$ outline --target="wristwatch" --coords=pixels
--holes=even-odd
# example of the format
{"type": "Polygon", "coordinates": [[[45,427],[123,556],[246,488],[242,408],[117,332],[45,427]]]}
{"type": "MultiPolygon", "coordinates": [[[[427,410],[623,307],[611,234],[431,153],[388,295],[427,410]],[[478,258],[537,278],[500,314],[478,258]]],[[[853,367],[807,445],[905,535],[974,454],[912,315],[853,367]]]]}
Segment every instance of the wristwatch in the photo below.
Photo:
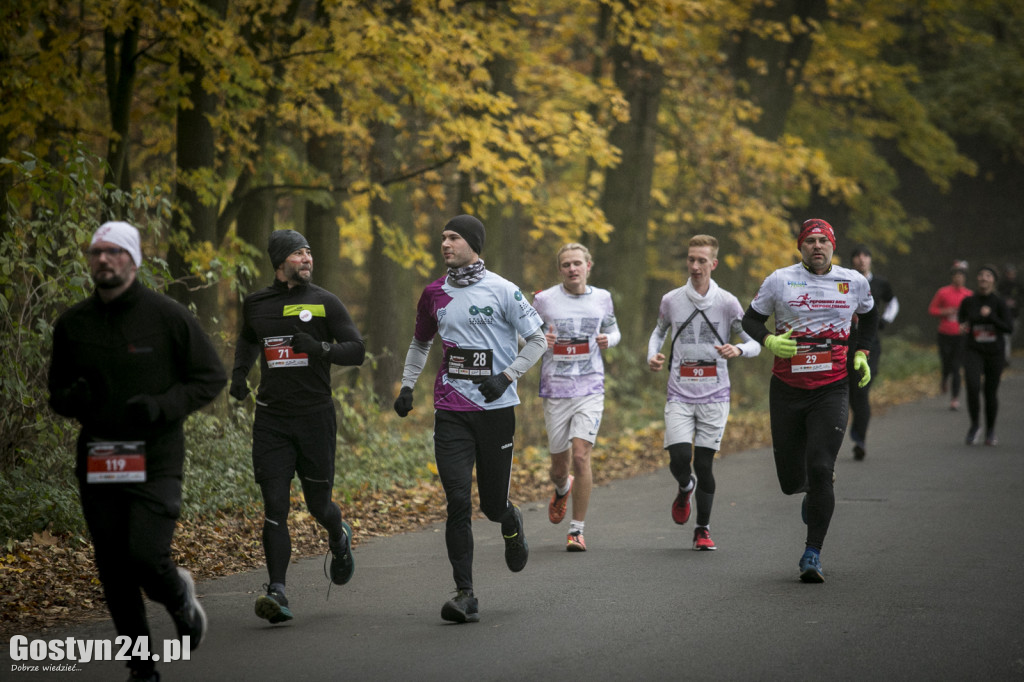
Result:
{"type": "Polygon", "coordinates": [[[330,352],[331,348],[331,344],[326,341],[321,342],[322,354],[325,358],[330,352]]]}

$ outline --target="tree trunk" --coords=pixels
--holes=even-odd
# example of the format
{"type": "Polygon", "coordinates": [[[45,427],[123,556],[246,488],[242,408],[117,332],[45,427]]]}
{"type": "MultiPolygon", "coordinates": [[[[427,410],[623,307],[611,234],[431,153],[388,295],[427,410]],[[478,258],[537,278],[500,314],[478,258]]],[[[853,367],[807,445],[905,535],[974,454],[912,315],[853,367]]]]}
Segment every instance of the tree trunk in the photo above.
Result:
{"type": "MultiPolygon", "coordinates": [[[[376,195],[371,199],[370,216],[373,240],[368,259],[370,282],[366,305],[366,332],[368,349],[375,356],[374,389],[382,407],[389,405],[394,398],[404,365],[405,354],[412,331],[408,294],[411,284],[411,272],[398,263],[387,252],[388,232],[404,230],[403,225],[412,225],[412,214],[406,187],[404,183],[388,186],[388,197],[376,195]]],[[[374,141],[371,157],[371,180],[383,184],[398,173],[396,154],[396,130],[390,125],[379,123],[374,126],[374,141]]]]}
{"type": "Polygon", "coordinates": [[[660,66],[647,60],[627,46],[614,46],[610,53],[614,66],[614,79],[630,104],[630,121],[615,125],[609,139],[622,153],[621,164],[607,172],[600,206],[615,230],[609,243],[597,245],[595,258],[605,276],[603,280],[613,295],[620,329],[627,343],[637,343],[644,334],[645,315],[648,227],[656,141],[656,120],[664,79],[660,66]]]}
{"type": "Polygon", "coordinates": [[[508,280],[527,290],[532,288],[522,281],[525,276],[525,257],[526,244],[524,239],[525,225],[527,219],[520,205],[516,204],[508,210],[508,214],[502,213],[488,220],[484,259],[488,268],[508,280]]]}
{"type": "MultiPolygon", "coordinates": [[[[205,91],[201,83],[206,73],[202,64],[184,52],[180,57],[180,69],[183,76],[188,79],[188,97],[191,107],[179,107],[177,113],[177,175],[179,179],[175,188],[176,209],[172,219],[172,235],[188,235],[187,243],[215,242],[217,235],[217,205],[204,206],[194,188],[181,180],[205,169],[212,169],[215,164],[214,132],[208,118],[216,110],[217,101],[215,96],[205,91]]],[[[195,304],[198,318],[205,325],[218,314],[217,290],[211,286],[196,288],[200,282],[191,272],[181,246],[172,246],[168,254],[168,264],[175,279],[184,281],[189,286],[175,285],[168,292],[182,302],[195,304]]],[[[202,0],[206,5],[221,17],[226,15],[227,0],[202,0]]]]}
{"type": "MultiPolygon", "coordinates": [[[[341,196],[337,188],[344,184],[344,172],[342,161],[346,150],[341,135],[313,135],[305,146],[308,164],[325,175],[331,187],[331,203],[327,205],[305,200],[304,230],[314,254],[316,267],[315,271],[318,284],[336,295],[350,308],[352,304],[340,260],[342,246],[337,221],[341,196]]],[[[340,120],[343,114],[343,98],[338,89],[318,89],[318,94],[336,119],[340,120]]],[[[322,0],[317,1],[315,11],[315,21],[323,27],[329,26],[329,12],[322,0]]],[[[357,290],[357,286],[352,286],[353,291],[357,290]]]]}
{"type": "Polygon", "coordinates": [[[109,170],[106,181],[125,191],[131,191],[131,183],[129,159],[130,119],[136,72],[136,54],[138,43],[139,20],[135,19],[126,29],[120,38],[107,29],[104,35],[104,57],[106,76],[106,85],[112,130],[112,135],[108,145],[107,157],[109,170]],[[120,47],[119,55],[117,48],[119,43],[120,47]]]}
{"type": "Polygon", "coordinates": [[[786,119],[793,101],[795,89],[812,48],[813,21],[820,23],[828,17],[828,2],[824,0],[773,0],[756,4],[751,15],[751,22],[774,22],[782,26],[791,38],[787,41],[763,37],[748,29],[734,36],[728,51],[727,63],[734,76],[746,89],[743,95],[763,110],[761,118],[750,126],[759,136],[775,141],[784,131],[786,119]],[[801,24],[802,29],[794,32],[793,25],[801,24]],[[759,65],[765,66],[763,71],[759,69],[759,65]]]}
{"type": "MultiPolygon", "coordinates": [[[[315,255],[321,257],[317,264],[317,277],[319,284],[345,301],[350,296],[347,287],[353,286],[351,282],[346,282],[343,270],[339,264],[341,249],[340,231],[337,222],[341,197],[336,190],[331,192],[333,202],[326,206],[310,201],[305,202],[305,224],[306,234],[315,255]]],[[[313,136],[307,144],[307,157],[310,165],[327,176],[332,189],[342,185],[344,179],[341,159],[344,158],[345,148],[340,136],[313,136]]],[[[337,117],[341,117],[343,104],[341,94],[333,91],[321,91],[320,95],[337,117]]]]}
{"type": "MultiPolygon", "coordinates": [[[[276,197],[273,192],[267,190],[251,192],[241,204],[237,213],[236,226],[236,233],[239,238],[259,249],[261,255],[255,262],[259,275],[241,281],[245,291],[251,291],[271,284],[275,276],[267,250],[269,237],[275,226],[276,197]]],[[[314,267],[314,276],[319,274],[314,267]]]]}
{"type": "MultiPolygon", "coordinates": [[[[524,275],[525,227],[525,217],[521,205],[516,204],[497,209],[487,222],[487,240],[484,257],[488,267],[506,279],[521,286],[524,275]]],[[[488,63],[488,70],[491,76],[494,91],[506,94],[514,100],[520,99],[514,83],[517,65],[514,61],[498,55],[488,63]]]]}

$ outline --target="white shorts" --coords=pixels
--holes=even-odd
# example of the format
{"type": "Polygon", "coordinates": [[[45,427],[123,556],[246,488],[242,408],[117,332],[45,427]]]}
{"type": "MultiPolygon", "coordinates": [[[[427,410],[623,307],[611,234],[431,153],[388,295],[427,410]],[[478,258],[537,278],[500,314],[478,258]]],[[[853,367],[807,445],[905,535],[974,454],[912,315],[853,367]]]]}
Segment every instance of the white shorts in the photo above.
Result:
{"type": "Polygon", "coordinates": [[[551,453],[561,453],[571,448],[571,438],[578,438],[594,444],[603,414],[604,394],[599,393],[580,397],[564,398],[547,398],[543,399],[545,423],[551,453]]]}
{"type": "Polygon", "coordinates": [[[730,402],[721,402],[702,404],[692,404],[673,401],[668,401],[665,408],[665,426],[664,447],[682,443],[691,443],[697,447],[703,447],[719,451],[730,409],[730,402]]]}

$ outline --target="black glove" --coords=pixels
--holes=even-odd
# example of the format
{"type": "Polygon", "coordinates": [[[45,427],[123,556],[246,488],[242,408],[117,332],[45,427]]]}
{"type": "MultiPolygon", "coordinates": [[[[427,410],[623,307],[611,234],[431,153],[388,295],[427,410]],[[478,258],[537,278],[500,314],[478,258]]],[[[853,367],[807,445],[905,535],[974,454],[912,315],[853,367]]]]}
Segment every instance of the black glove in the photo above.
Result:
{"type": "Polygon", "coordinates": [[[413,408],[413,389],[410,387],[402,387],[399,394],[394,403],[394,409],[398,416],[402,418],[406,417],[413,408]]]}
{"type": "Polygon", "coordinates": [[[140,394],[128,399],[126,406],[126,414],[128,418],[134,422],[145,425],[151,424],[157,421],[160,416],[160,408],[153,396],[140,394]]]}
{"type": "Polygon", "coordinates": [[[485,399],[485,403],[490,403],[499,399],[511,384],[512,380],[507,377],[504,372],[500,372],[479,383],[479,389],[485,399]]]}
{"type": "Polygon", "coordinates": [[[322,344],[309,334],[305,332],[298,332],[292,336],[292,348],[298,353],[306,354],[310,357],[321,357],[324,353],[322,344]]]}
{"type": "Polygon", "coordinates": [[[71,403],[82,410],[92,402],[94,397],[93,393],[89,384],[85,378],[79,377],[64,393],[64,399],[69,403],[71,403]]]}
{"type": "Polygon", "coordinates": [[[86,415],[95,401],[95,396],[88,381],[83,377],[79,377],[69,387],[55,391],[51,397],[51,404],[58,413],[73,418],[80,419],[86,415]]]}
{"type": "Polygon", "coordinates": [[[245,400],[248,396],[250,391],[244,378],[240,380],[233,380],[230,386],[229,391],[230,396],[239,401],[245,400]]]}
{"type": "Polygon", "coordinates": [[[239,401],[244,401],[248,396],[250,392],[246,379],[248,372],[247,368],[238,367],[233,370],[229,391],[229,395],[239,401]]]}

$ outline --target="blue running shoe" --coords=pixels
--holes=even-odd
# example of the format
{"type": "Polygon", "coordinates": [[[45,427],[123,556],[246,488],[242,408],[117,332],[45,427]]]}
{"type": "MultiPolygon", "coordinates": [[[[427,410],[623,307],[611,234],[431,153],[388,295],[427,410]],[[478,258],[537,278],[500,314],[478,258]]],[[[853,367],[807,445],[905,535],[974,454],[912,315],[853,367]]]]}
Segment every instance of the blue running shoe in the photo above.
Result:
{"type": "Polygon", "coordinates": [[[819,554],[808,548],[799,561],[800,581],[807,583],[824,583],[824,577],[819,554]]]}

